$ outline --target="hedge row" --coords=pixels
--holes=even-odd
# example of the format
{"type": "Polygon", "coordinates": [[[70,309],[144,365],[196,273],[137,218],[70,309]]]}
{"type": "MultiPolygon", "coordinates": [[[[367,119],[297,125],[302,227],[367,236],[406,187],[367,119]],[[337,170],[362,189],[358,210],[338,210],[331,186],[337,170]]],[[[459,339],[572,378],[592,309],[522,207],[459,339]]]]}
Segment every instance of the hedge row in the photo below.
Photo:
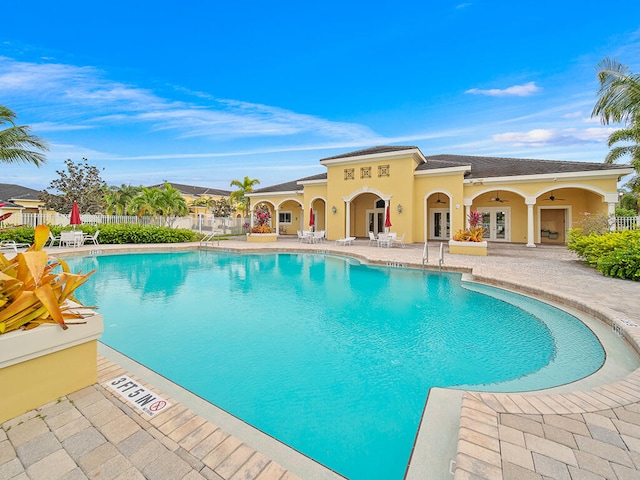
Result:
{"type": "MultiPolygon", "coordinates": [[[[75,228],[93,236],[96,231],[100,230],[98,240],[100,244],[136,244],[193,242],[199,238],[199,234],[190,230],[155,226],[144,226],[133,224],[104,224],[96,226],[82,225],[75,228]]],[[[21,243],[33,243],[35,230],[31,227],[20,227],[0,230],[0,240],[14,240],[21,243]]],[[[52,235],[59,236],[61,230],[69,230],[69,227],[51,226],[52,235]]]]}
{"type": "Polygon", "coordinates": [[[591,266],[607,276],[640,281],[640,230],[628,230],[603,234],[591,234],[587,236],[581,234],[579,230],[570,230],[568,248],[574,251],[591,266]]]}

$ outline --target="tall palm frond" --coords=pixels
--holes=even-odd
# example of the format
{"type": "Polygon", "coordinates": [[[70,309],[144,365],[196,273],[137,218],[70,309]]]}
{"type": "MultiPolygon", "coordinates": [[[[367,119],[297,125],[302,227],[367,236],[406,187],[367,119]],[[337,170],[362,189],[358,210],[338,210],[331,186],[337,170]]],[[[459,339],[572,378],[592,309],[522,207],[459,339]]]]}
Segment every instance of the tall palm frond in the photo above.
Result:
{"type": "Polygon", "coordinates": [[[0,105],[0,125],[9,124],[10,126],[0,131],[0,162],[5,163],[32,163],[39,167],[46,162],[46,158],[42,151],[48,151],[48,144],[42,139],[30,133],[30,127],[16,125],[15,121],[17,117],[13,111],[6,107],[0,105]]]}

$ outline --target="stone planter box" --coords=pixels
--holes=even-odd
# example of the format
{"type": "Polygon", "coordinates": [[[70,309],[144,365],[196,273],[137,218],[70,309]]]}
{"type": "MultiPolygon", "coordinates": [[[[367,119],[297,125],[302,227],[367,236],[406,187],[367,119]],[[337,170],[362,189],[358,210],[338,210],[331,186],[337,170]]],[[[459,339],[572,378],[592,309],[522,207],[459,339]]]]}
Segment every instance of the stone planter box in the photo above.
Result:
{"type": "Polygon", "coordinates": [[[465,242],[450,240],[449,243],[449,253],[454,254],[474,255],[479,256],[487,256],[487,241],[479,242],[465,242]]]}
{"type": "Polygon", "coordinates": [[[28,331],[19,330],[0,335],[0,392],[0,423],[68,394],[86,387],[97,382],[97,341],[103,331],[103,319],[101,315],[95,314],[86,318],[86,324],[70,325],[67,330],[62,330],[59,326],[45,324],[28,331]]]}
{"type": "Polygon", "coordinates": [[[277,242],[278,233],[261,234],[253,233],[247,233],[247,241],[250,242],[262,243],[267,242],[277,242]]]}

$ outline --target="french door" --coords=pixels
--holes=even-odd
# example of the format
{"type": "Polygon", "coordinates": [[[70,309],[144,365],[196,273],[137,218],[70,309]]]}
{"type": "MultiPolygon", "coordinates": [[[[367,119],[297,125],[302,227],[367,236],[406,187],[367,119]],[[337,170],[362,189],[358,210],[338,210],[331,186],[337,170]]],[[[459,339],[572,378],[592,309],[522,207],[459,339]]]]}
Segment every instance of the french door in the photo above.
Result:
{"type": "Polygon", "coordinates": [[[431,214],[430,229],[430,238],[435,239],[450,239],[450,212],[448,208],[444,208],[442,209],[430,209],[431,214]]]}
{"type": "Polygon", "coordinates": [[[508,242],[511,240],[510,235],[510,207],[484,207],[481,209],[482,217],[482,222],[484,229],[484,239],[490,241],[501,241],[508,242]]]}
{"type": "Polygon", "coordinates": [[[385,208],[377,208],[375,209],[371,209],[366,211],[367,219],[367,231],[371,231],[375,234],[379,233],[384,232],[385,214],[385,208]]]}

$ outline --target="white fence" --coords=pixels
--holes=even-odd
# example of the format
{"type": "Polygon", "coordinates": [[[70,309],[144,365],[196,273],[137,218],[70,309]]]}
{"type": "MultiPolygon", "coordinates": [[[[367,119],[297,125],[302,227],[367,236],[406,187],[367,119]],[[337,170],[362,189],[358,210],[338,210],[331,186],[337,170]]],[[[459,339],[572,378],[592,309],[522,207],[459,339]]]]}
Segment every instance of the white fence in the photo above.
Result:
{"type": "Polygon", "coordinates": [[[628,230],[633,229],[640,228],[640,216],[636,217],[615,217],[615,230],[628,230]]]}
{"type": "MultiPolygon", "coordinates": [[[[173,228],[190,229],[205,233],[212,232],[224,234],[240,234],[244,233],[243,225],[246,220],[239,218],[222,218],[211,215],[200,215],[196,217],[170,217],[134,216],[91,214],[81,214],[81,220],[83,224],[95,225],[104,224],[129,224],[165,226],[173,228]]],[[[26,225],[34,227],[39,224],[66,226],[70,225],[70,216],[61,214],[25,213],[16,213],[11,218],[11,225],[26,225]]]]}

